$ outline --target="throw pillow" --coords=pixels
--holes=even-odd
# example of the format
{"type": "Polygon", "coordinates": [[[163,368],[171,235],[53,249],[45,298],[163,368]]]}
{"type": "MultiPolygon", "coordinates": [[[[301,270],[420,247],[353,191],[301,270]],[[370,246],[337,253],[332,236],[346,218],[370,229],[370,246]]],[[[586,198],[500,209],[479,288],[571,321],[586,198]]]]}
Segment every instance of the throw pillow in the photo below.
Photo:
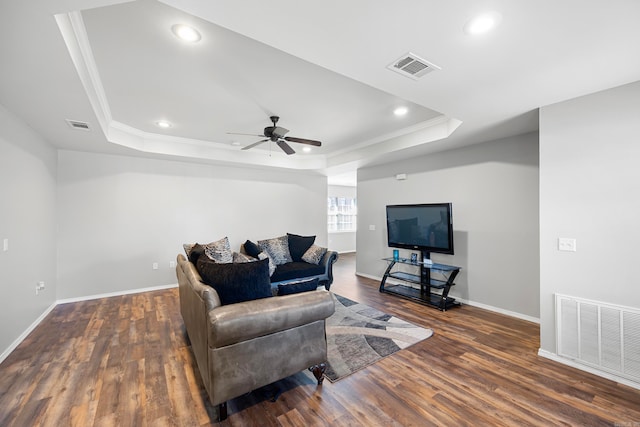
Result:
{"type": "Polygon", "coordinates": [[[287,263],[292,262],[292,259],[289,251],[288,240],[287,235],[265,240],[258,241],[258,245],[262,251],[266,251],[271,258],[272,258],[275,265],[279,265],[287,263]]]}
{"type": "Polygon", "coordinates": [[[217,241],[204,245],[204,253],[212,260],[218,263],[233,263],[233,257],[228,238],[225,237],[217,241]]]}
{"type": "Polygon", "coordinates": [[[244,246],[245,253],[255,258],[258,258],[258,256],[261,251],[261,250],[257,244],[247,239],[243,246],[244,246]]]}
{"type": "Polygon", "coordinates": [[[294,262],[299,262],[304,254],[311,246],[314,243],[316,236],[303,236],[287,233],[288,240],[288,244],[291,257],[294,262]]]}
{"type": "Polygon", "coordinates": [[[244,254],[243,253],[233,252],[233,263],[238,263],[253,262],[257,260],[257,258],[254,258],[244,254]]]}
{"type": "Polygon", "coordinates": [[[197,243],[193,244],[194,243],[189,244],[185,243],[184,245],[183,243],[183,248],[187,257],[189,257],[191,252],[193,248],[197,243]]]}
{"type": "Polygon", "coordinates": [[[217,263],[204,257],[200,257],[197,264],[197,269],[204,283],[214,288],[217,292],[223,305],[236,303],[268,297],[272,297],[271,286],[268,273],[268,260],[244,263],[217,263]]]}
{"type": "Polygon", "coordinates": [[[193,245],[188,245],[191,247],[189,251],[187,253],[188,260],[195,265],[196,264],[199,257],[204,254],[204,247],[198,243],[197,243],[193,245]]]}
{"type": "Polygon", "coordinates": [[[276,266],[271,257],[265,252],[260,252],[258,255],[258,259],[261,260],[268,259],[269,271],[269,276],[271,277],[274,273],[276,269],[276,266]]]}
{"type": "Polygon", "coordinates": [[[312,279],[286,283],[278,285],[278,296],[287,295],[310,291],[315,290],[318,288],[319,279],[317,277],[312,279]]]}
{"type": "Polygon", "coordinates": [[[327,248],[321,247],[314,244],[305,252],[306,253],[302,256],[302,260],[309,263],[318,265],[324,255],[327,251],[327,248]]]}

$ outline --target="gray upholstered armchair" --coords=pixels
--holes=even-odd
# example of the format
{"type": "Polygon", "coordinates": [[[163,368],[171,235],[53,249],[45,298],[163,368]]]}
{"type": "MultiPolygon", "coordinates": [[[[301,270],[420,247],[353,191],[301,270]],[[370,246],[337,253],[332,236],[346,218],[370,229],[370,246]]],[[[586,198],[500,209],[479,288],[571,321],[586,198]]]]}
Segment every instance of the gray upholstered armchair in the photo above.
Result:
{"type": "Polygon", "coordinates": [[[327,353],[325,321],[336,310],[329,291],[321,290],[225,305],[221,305],[217,292],[211,287],[203,284],[195,266],[180,254],[177,258],[176,270],[179,284],[180,308],[196,361],[211,403],[217,407],[219,420],[225,419],[227,414],[226,401],[306,369],[311,368],[319,384],[322,382],[327,353]]]}

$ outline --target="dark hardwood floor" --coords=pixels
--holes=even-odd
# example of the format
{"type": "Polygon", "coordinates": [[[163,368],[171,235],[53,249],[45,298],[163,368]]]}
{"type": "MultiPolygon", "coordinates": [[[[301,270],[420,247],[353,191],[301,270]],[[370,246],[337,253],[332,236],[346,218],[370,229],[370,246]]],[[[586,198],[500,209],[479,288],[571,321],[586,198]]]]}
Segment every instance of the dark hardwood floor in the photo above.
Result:
{"type": "MultiPolygon", "coordinates": [[[[640,391],[536,356],[538,355],[539,325],[468,306],[443,313],[378,291],[378,282],[354,276],[354,254],[342,255],[335,267],[335,280],[331,291],[434,330],[434,336],[333,384],[326,380],[319,388],[308,370],[228,402],[229,417],[221,426],[518,426],[528,425],[607,426],[640,426],[640,391]]],[[[59,305],[0,366],[0,426],[199,426],[213,424],[212,413],[187,340],[179,310],[177,289],[59,305]]]]}

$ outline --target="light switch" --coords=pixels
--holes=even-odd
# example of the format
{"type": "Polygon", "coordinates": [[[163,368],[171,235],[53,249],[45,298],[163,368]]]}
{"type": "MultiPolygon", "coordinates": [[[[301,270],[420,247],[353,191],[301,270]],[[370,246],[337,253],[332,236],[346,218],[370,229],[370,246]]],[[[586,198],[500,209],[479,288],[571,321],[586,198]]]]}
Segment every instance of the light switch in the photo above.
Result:
{"type": "Polygon", "coordinates": [[[3,239],[3,251],[8,251],[9,247],[9,242],[8,238],[4,238],[6,239],[3,239]]]}
{"type": "Polygon", "coordinates": [[[574,238],[559,238],[558,241],[558,250],[561,251],[567,251],[576,252],[576,239],[574,238]]]}
{"type": "Polygon", "coordinates": [[[376,228],[375,225],[369,225],[369,230],[371,231],[375,231],[376,228]]]}

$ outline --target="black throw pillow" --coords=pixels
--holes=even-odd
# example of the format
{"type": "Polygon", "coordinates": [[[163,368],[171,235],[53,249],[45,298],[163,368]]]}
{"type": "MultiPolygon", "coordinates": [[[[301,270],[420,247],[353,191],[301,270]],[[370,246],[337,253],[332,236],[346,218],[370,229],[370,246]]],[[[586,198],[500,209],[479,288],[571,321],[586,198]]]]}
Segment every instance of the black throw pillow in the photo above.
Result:
{"type": "Polygon", "coordinates": [[[315,290],[318,288],[319,280],[317,277],[312,279],[301,281],[282,284],[278,284],[278,296],[294,294],[309,291],[315,290]]]}
{"type": "Polygon", "coordinates": [[[303,236],[287,233],[288,239],[289,250],[291,257],[294,262],[298,262],[302,260],[302,257],[307,250],[311,247],[315,241],[316,236],[303,236]]]}
{"type": "Polygon", "coordinates": [[[191,250],[188,255],[188,257],[189,261],[195,265],[196,265],[198,260],[200,256],[204,254],[204,246],[203,246],[198,243],[196,243],[191,250]]]}
{"type": "Polygon", "coordinates": [[[258,255],[262,252],[258,245],[250,240],[246,240],[246,241],[243,246],[246,253],[246,254],[255,258],[258,258],[258,255]]]}
{"type": "Polygon", "coordinates": [[[197,264],[197,269],[201,277],[206,284],[214,288],[217,292],[223,305],[231,304],[268,297],[272,296],[270,280],[268,259],[246,263],[216,263],[206,257],[199,257],[197,264]]]}

